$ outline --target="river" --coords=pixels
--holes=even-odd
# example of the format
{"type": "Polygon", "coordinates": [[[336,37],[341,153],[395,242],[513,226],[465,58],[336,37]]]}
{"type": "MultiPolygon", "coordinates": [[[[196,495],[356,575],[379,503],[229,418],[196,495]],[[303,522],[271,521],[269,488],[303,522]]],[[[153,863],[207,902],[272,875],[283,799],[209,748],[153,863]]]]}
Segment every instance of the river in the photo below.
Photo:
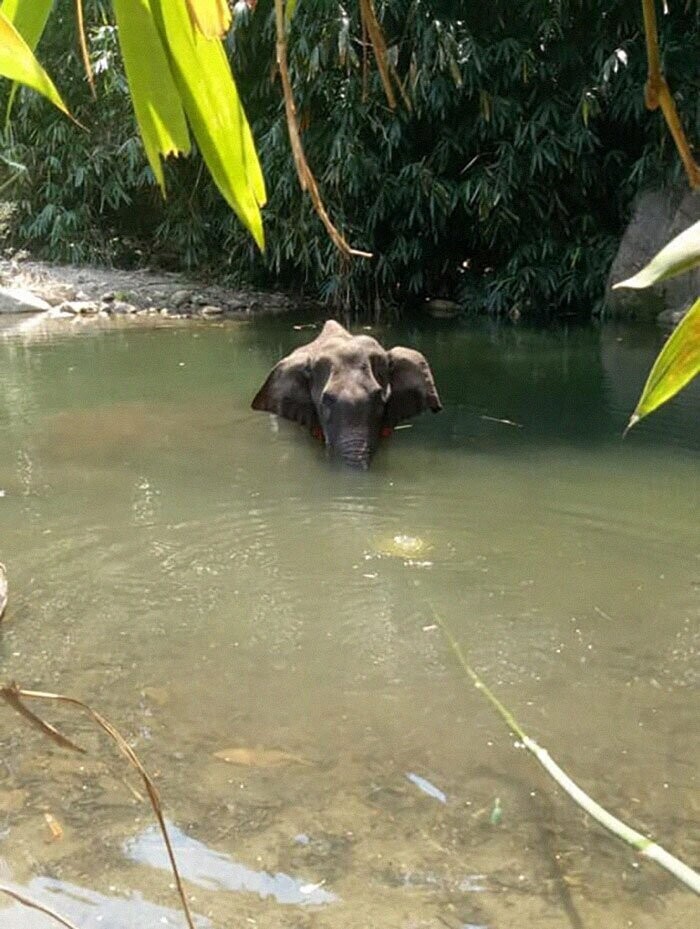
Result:
{"type": "MultiPolygon", "coordinates": [[[[314,335],[287,319],[249,323],[188,325],[0,340],[0,559],[7,565],[12,599],[0,631],[0,680],[81,697],[119,726],[157,781],[198,926],[273,929],[474,929],[677,927],[695,923],[698,900],[674,879],[593,824],[552,782],[468,681],[440,631],[437,615],[468,653],[470,662],[527,731],[601,804],[691,864],[700,861],[698,681],[700,391],[696,384],[621,440],[622,431],[661,339],[656,330],[616,326],[539,328],[483,323],[463,327],[449,323],[374,330],[384,344],[411,344],[429,357],[445,408],[386,439],[368,473],[345,472],[326,461],[322,447],[298,427],[249,409],[250,400],[276,359],[314,335]]],[[[61,749],[0,705],[0,881],[51,906],[82,928],[185,926],[138,778],[86,718],[59,706],[31,705],[89,751],[84,757],[61,749]]],[[[0,898],[0,929],[44,929],[54,924],[45,915],[0,898]]]]}

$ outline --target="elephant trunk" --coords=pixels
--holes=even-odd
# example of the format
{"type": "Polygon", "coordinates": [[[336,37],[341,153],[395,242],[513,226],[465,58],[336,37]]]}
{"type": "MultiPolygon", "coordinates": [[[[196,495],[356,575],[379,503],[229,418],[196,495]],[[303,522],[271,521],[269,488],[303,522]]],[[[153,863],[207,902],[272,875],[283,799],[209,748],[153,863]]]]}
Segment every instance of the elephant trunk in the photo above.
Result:
{"type": "Polygon", "coordinates": [[[351,467],[362,470],[367,470],[374,450],[367,436],[357,435],[352,435],[342,438],[333,446],[333,450],[343,463],[351,467]]]}

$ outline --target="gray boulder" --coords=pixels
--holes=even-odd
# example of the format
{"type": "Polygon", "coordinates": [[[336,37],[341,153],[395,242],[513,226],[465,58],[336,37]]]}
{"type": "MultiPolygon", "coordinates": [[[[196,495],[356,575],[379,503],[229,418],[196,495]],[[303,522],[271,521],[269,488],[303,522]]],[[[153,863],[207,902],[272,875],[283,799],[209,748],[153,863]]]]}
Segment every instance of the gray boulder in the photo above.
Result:
{"type": "Polygon", "coordinates": [[[0,287],[0,314],[27,313],[35,313],[47,311],[51,308],[49,303],[26,289],[13,287],[0,287]]]}
{"type": "Polygon", "coordinates": [[[667,317],[678,316],[700,295],[700,268],[642,290],[622,289],[612,290],[612,285],[635,274],[665,245],[674,237],[700,219],[700,193],[684,190],[648,191],[638,197],[634,206],[632,218],[623,236],[608,277],[606,292],[606,308],[615,316],[653,319],[663,312],[667,317]]]}

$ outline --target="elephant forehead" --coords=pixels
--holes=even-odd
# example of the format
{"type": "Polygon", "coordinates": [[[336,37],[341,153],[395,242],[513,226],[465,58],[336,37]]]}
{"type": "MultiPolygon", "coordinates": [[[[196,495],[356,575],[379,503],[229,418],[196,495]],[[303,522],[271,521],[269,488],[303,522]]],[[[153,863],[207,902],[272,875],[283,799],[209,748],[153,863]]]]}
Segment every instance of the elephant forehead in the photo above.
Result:
{"type": "Polygon", "coordinates": [[[326,361],[335,366],[345,366],[356,367],[378,356],[383,357],[385,352],[376,340],[370,337],[360,336],[350,339],[333,339],[325,342],[319,355],[319,361],[326,361]]]}

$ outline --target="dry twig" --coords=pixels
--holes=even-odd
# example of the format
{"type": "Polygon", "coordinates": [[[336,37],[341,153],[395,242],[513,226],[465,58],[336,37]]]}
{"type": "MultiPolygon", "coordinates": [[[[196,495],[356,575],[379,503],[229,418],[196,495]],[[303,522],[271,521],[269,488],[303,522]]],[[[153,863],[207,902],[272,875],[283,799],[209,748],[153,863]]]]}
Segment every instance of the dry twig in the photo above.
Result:
{"type": "Polygon", "coordinates": [[[88,83],[93,99],[97,97],[96,92],[94,78],[87,45],[82,4],[82,0],[75,0],[76,12],[76,19],[79,44],[84,67],[88,83]]]}
{"type": "Polygon", "coordinates": [[[411,102],[388,56],[386,42],[374,8],[373,0],[360,0],[360,12],[363,29],[363,39],[366,32],[369,36],[377,62],[378,69],[389,107],[392,109],[396,109],[396,100],[391,81],[392,75],[401,94],[403,102],[407,109],[411,111],[411,102]]]}
{"type": "Polygon", "coordinates": [[[4,893],[26,907],[31,908],[43,913],[68,929],[77,929],[74,923],[71,922],[46,906],[23,895],[5,885],[0,884],[0,893],[4,893]]]}
{"type": "Polygon", "coordinates": [[[0,620],[2,619],[7,605],[9,594],[9,587],[7,579],[6,567],[0,561],[0,620]]]}
{"type": "Polygon", "coordinates": [[[161,801],[156,787],[137,755],[118,730],[106,718],[79,699],[57,694],[24,690],[14,682],[8,685],[0,685],[0,697],[43,732],[59,744],[75,751],[84,752],[78,745],[60,733],[51,725],[36,715],[24,705],[23,700],[42,700],[70,705],[88,714],[92,719],[116,744],[121,753],[138,772],[143,781],[161,832],[167,851],[183,910],[190,929],[195,929],[194,923],[176,862],[172,846],[163,815],[161,801]]]}
{"type": "Polygon", "coordinates": [[[276,53],[284,97],[286,118],[290,143],[301,188],[308,191],[315,209],[336,248],[347,258],[354,256],[371,258],[373,254],[352,248],[332,222],[322,201],[316,180],[309,167],[302,147],[288,68],[285,18],[284,11],[284,0],[275,0],[276,26],[276,53]]]}

